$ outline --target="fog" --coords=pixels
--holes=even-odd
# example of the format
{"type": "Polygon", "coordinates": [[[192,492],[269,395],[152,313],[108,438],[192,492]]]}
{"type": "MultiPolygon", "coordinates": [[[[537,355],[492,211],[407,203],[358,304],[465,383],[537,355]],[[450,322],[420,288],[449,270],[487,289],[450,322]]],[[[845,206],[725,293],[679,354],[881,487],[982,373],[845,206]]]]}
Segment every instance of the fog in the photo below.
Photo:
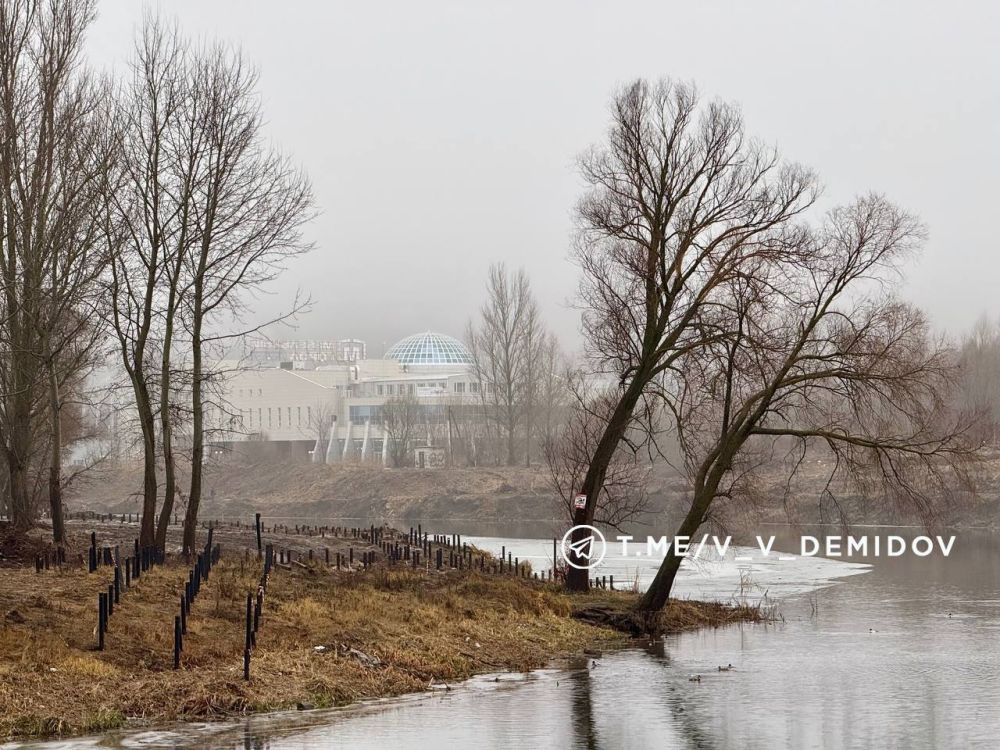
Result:
{"type": "MultiPolygon", "coordinates": [[[[749,130],[820,173],[826,186],[825,206],[874,189],[921,216],[931,232],[925,253],[912,269],[903,293],[925,308],[941,328],[957,333],[983,313],[1000,314],[995,288],[999,264],[993,230],[1000,146],[994,134],[1000,110],[1000,7],[992,3],[888,2],[620,3],[314,2],[163,0],[156,7],[190,34],[238,44],[261,71],[260,87],[272,140],[304,166],[314,184],[319,214],[308,231],[317,249],[296,263],[255,310],[263,317],[285,306],[298,287],[313,296],[314,306],[289,336],[365,338],[373,356],[402,335],[427,328],[459,336],[478,304],[489,263],[501,259],[528,270],[550,327],[571,347],[577,340],[577,313],[570,306],[577,274],[568,257],[573,207],[582,186],[575,172],[575,156],[605,133],[607,104],[614,87],[633,78],[667,75],[696,82],[705,94],[741,103],[749,130]]],[[[90,33],[91,60],[102,67],[122,66],[144,6],[134,0],[101,0],[100,17],[90,33]]]]}

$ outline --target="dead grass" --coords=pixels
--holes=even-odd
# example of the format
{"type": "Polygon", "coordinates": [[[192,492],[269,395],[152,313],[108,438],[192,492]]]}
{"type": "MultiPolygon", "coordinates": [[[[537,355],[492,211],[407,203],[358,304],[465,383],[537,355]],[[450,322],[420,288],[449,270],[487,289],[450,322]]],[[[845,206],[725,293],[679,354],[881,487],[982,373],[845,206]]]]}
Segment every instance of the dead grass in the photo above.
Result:
{"type": "Polygon", "coordinates": [[[588,645],[620,642],[621,635],[571,620],[568,597],[543,584],[467,573],[432,574],[405,569],[339,572],[320,566],[275,571],[269,587],[249,684],[242,679],[245,598],[259,577],[258,565],[225,560],[214,568],[192,610],[180,671],[172,670],[172,626],[187,568],[171,565],[148,572],[125,596],[113,615],[104,653],[94,650],[97,594],[108,581],[107,569],[92,575],[78,569],[35,574],[32,568],[5,569],[0,595],[0,737],[41,736],[105,731],[126,723],[215,718],[246,712],[290,708],[302,703],[320,707],[426,689],[430,683],[456,681],[484,671],[532,669],[588,645]]]}
{"type": "MultiPolygon", "coordinates": [[[[78,566],[35,574],[33,564],[0,568],[0,738],[96,733],[123,726],[181,720],[216,719],[244,713],[292,708],[300,704],[323,707],[423,690],[432,683],[455,682],[483,672],[532,670],[587,647],[605,648],[625,641],[624,634],[592,623],[623,628],[616,618],[577,620],[582,608],[626,618],[636,594],[602,591],[571,597],[556,587],[535,581],[450,570],[441,572],[377,566],[369,570],[337,571],[317,562],[277,568],[272,574],[249,682],[243,681],[242,664],[246,594],[255,591],[261,568],[242,551],[252,544],[249,530],[221,528],[216,536],[230,552],[213,570],[191,612],[180,671],[172,668],[173,622],[189,568],[177,563],[146,572],[115,608],[103,653],[95,650],[98,592],[107,589],[109,568],[90,575],[78,566]]],[[[672,602],[657,629],[678,630],[759,619],[759,612],[696,602],[672,602]]],[[[358,540],[267,534],[278,548],[295,548],[306,561],[308,549],[319,545],[343,552],[352,544],[357,554],[366,547],[358,540]]],[[[100,530],[102,543],[126,542],[130,527],[111,523],[100,530]]],[[[72,560],[79,559],[85,534],[71,544],[72,560]]]]}

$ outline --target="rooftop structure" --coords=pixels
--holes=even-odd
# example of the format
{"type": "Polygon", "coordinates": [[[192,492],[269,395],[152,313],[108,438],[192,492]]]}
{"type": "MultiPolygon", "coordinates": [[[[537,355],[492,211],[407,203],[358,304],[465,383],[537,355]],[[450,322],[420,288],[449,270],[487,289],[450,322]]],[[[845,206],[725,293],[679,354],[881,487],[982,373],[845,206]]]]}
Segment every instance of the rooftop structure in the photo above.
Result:
{"type": "Polygon", "coordinates": [[[409,336],[396,343],[385,353],[385,358],[395,360],[404,365],[428,366],[455,365],[471,365],[473,361],[471,353],[461,341],[447,335],[431,332],[426,332],[409,336]]]}

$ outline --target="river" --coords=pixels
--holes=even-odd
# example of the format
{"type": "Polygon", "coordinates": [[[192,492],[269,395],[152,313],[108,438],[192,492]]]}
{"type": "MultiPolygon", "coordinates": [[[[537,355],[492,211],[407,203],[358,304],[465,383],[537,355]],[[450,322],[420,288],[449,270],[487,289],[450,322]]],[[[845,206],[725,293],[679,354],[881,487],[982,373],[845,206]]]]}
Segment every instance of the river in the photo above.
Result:
{"type": "MultiPolygon", "coordinates": [[[[489,675],[443,690],[342,709],[263,716],[235,722],[111,734],[105,737],[4,746],[49,750],[72,747],[168,748],[321,748],[464,747],[527,750],[534,748],[905,748],[995,747],[1000,736],[1000,538],[985,531],[959,531],[951,555],[853,558],[851,562],[813,557],[734,559],[754,554],[746,548],[728,549],[726,558],[683,567],[675,592],[684,597],[755,600],[777,605],[778,619],[768,624],[736,626],[674,635],[634,648],[527,675],[489,675]]],[[[544,569],[551,562],[551,541],[494,537],[465,538],[499,553],[500,546],[544,569]]],[[[656,561],[622,556],[612,543],[600,575],[614,575],[617,585],[645,584],[656,561]]],[[[854,528],[852,534],[912,536],[916,531],[884,528],[854,528]]],[[[781,528],[775,550],[798,551],[797,537],[781,528]]]]}

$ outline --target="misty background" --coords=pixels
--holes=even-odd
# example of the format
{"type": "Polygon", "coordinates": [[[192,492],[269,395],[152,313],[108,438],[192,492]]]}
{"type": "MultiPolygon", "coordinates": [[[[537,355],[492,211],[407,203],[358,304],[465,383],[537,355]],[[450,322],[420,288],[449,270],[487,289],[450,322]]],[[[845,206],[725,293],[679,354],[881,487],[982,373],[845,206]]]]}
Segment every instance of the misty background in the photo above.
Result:
{"type": "Polygon", "coordinates": [[[458,2],[382,3],[167,0],[149,6],[132,0],[103,0],[88,40],[90,60],[109,69],[123,66],[145,6],[179,23],[190,36],[232,42],[260,67],[260,86],[270,137],[308,171],[320,213],[307,230],[317,249],[294,264],[255,309],[262,319],[286,307],[298,287],[315,300],[295,331],[271,332],[279,337],[364,338],[373,357],[403,335],[428,328],[461,337],[467,320],[478,310],[489,263],[498,260],[527,269],[548,325],[570,350],[579,343],[577,312],[570,307],[578,272],[568,260],[573,208],[583,186],[574,168],[577,154],[604,136],[609,98],[617,86],[637,77],[669,76],[695,82],[704,95],[740,103],[750,132],[779,147],[785,156],[816,169],[825,185],[824,206],[873,189],[922,217],[931,234],[924,253],[909,271],[904,294],[924,308],[941,329],[959,335],[982,314],[998,315],[995,229],[996,171],[1000,155],[994,127],[1000,112],[1000,72],[991,60],[1000,41],[1000,7],[993,3],[815,2],[606,3],[576,2],[477,4],[458,2]]]}

